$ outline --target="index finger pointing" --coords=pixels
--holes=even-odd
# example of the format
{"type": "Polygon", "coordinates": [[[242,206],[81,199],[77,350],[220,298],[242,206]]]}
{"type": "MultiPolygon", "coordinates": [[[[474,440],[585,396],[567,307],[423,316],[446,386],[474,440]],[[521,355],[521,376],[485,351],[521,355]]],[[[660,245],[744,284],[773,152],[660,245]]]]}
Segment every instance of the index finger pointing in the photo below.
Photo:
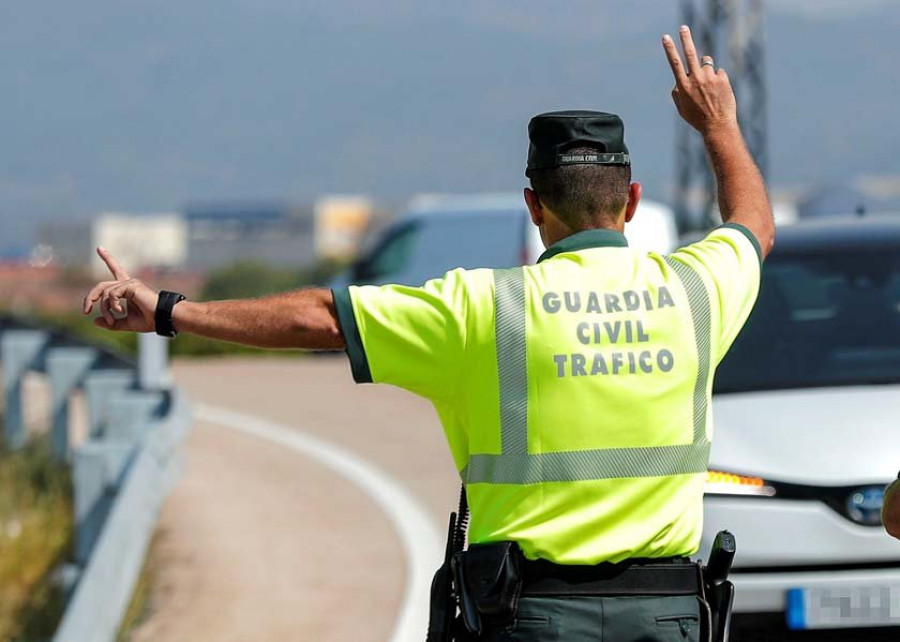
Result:
{"type": "Polygon", "coordinates": [[[102,247],[97,247],[97,253],[104,262],[114,277],[118,280],[122,280],[130,278],[126,271],[122,268],[109,252],[109,251],[102,247]]]}
{"type": "Polygon", "coordinates": [[[679,53],[674,41],[670,35],[666,34],[663,38],[663,46],[668,60],[677,83],[681,84],[686,80],[687,76],[679,53]]]}

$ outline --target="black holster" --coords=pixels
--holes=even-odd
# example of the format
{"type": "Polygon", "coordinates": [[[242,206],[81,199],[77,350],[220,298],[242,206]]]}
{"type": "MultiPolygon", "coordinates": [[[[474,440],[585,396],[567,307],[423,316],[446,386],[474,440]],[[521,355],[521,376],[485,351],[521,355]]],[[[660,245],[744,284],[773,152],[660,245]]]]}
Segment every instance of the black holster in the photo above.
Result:
{"type": "Polygon", "coordinates": [[[445,563],[437,571],[434,576],[431,587],[430,616],[426,642],[451,642],[457,639],[454,632],[457,609],[457,602],[454,595],[452,584],[452,576],[449,563],[445,563]]]}
{"type": "Polygon", "coordinates": [[[464,487],[461,492],[459,512],[450,515],[444,562],[434,575],[431,588],[430,614],[426,642],[463,642],[467,637],[458,615],[460,601],[458,588],[454,581],[452,565],[454,556],[463,550],[465,543],[465,536],[468,519],[468,509],[464,487]]]}
{"type": "Polygon", "coordinates": [[[708,638],[714,642],[729,642],[735,591],[733,583],[727,580],[736,552],[736,541],[733,535],[727,531],[720,531],[714,541],[707,566],[703,570],[703,586],[704,594],[702,599],[709,611],[709,633],[708,638]]]}
{"type": "Polygon", "coordinates": [[[458,592],[461,618],[467,632],[477,636],[481,634],[484,620],[495,624],[509,622],[516,616],[522,585],[522,554],[516,542],[498,542],[470,546],[468,550],[456,553],[451,560],[454,582],[458,592]]]}

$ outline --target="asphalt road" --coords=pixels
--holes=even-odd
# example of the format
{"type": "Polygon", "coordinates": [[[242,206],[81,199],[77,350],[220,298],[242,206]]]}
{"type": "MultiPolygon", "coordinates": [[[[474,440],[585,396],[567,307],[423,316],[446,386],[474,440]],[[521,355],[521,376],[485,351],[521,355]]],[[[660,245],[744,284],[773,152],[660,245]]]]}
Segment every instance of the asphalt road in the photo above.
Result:
{"type": "MultiPolygon", "coordinates": [[[[151,563],[156,575],[149,616],[134,633],[132,640],[182,642],[315,639],[382,642],[390,639],[402,607],[410,573],[407,544],[368,488],[362,488],[318,459],[210,420],[198,421],[187,444],[185,473],[162,511],[151,563]]],[[[434,532],[443,534],[447,514],[456,502],[459,483],[435,413],[427,402],[388,386],[355,386],[343,356],[328,357],[192,360],[175,363],[176,380],[202,408],[232,411],[249,426],[256,420],[329,443],[369,464],[406,489],[424,510],[434,532]]]]}
{"type": "MultiPolygon", "coordinates": [[[[185,472],[162,512],[151,560],[155,579],[148,618],[133,632],[133,642],[241,642],[311,640],[321,641],[404,642],[424,639],[423,586],[409,595],[413,561],[430,576],[434,563],[409,554],[411,549],[443,536],[448,512],[456,505],[459,482],[434,411],[427,402],[401,390],[385,386],[355,386],[343,356],[311,357],[191,360],[175,363],[175,377],[198,405],[198,421],[187,444],[185,472]],[[397,523],[426,522],[433,535],[405,532],[397,523]],[[419,618],[398,629],[398,617],[411,611],[419,618]],[[389,481],[409,496],[390,495],[389,481]]],[[[786,633],[779,618],[771,620],[742,618],[732,636],[735,642],[872,642],[897,639],[895,630],[786,633]]]]}

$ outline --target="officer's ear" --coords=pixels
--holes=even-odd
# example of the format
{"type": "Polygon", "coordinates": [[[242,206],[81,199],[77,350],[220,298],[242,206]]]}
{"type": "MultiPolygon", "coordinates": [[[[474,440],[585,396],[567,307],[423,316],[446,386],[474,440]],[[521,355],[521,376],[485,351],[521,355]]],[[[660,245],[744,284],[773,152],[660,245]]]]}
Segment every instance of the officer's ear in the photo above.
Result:
{"type": "Polygon", "coordinates": [[[630,222],[633,218],[642,195],[642,184],[635,182],[630,184],[628,200],[626,205],[625,216],[625,223],[630,222]]]}
{"type": "Polygon", "coordinates": [[[525,187],[524,192],[524,196],[533,224],[539,227],[544,224],[544,212],[543,207],[537,194],[533,189],[525,187]]]}

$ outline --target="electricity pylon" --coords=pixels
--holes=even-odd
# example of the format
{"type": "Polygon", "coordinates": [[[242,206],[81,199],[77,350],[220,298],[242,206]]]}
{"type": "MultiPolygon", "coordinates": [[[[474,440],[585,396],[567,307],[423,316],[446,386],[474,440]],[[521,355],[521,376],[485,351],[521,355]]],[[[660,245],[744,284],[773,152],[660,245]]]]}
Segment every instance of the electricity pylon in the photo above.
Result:
{"type": "MultiPolygon", "coordinates": [[[[765,74],[765,17],[763,0],[681,0],[682,20],[691,27],[700,55],[712,55],[717,65],[728,70],[737,98],[740,124],[750,151],[765,178],[768,170],[767,90],[765,74]]],[[[699,135],[679,119],[676,156],[676,175],[677,179],[675,199],[676,214],[682,231],[713,226],[717,223],[715,181],[708,163],[704,146],[699,135]]]]}

